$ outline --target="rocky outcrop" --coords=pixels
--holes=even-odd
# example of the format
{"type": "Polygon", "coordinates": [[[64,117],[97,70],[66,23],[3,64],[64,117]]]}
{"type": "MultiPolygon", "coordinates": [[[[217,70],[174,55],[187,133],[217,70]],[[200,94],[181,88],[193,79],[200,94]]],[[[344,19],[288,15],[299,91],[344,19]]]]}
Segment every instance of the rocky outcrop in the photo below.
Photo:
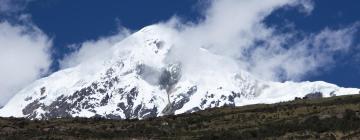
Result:
{"type": "Polygon", "coordinates": [[[303,99],[318,99],[323,98],[323,94],[320,92],[313,92],[315,93],[310,93],[304,96],[303,99]]]}

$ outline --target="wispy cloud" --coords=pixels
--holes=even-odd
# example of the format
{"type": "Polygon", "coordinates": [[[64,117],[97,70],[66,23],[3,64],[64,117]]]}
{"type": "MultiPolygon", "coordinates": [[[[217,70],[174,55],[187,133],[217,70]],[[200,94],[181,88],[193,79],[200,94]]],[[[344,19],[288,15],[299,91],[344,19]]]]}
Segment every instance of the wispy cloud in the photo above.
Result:
{"type": "Polygon", "coordinates": [[[107,56],[111,54],[110,49],[114,45],[119,42],[130,34],[130,30],[123,27],[119,25],[118,32],[115,34],[110,36],[102,37],[98,38],[100,39],[86,41],[80,44],[74,44],[67,46],[75,50],[72,53],[68,54],[61,60],[59,60],[61,69],[72,67],[76,66],[82,63],[86,63],[88,62],[92,63],[95,61],[103,60],[107,56]]]}
{"type": "Polygon", "coordinates": [[[34,1],[32,0],[0,0],[0,15],[3,14],[11,14],[17,12],[18,12],[24,9],[29,2],[34,1]]]}
{"type": "Polygon", "coordinates": [[[253,50],[248,53],[252,53],[246,58],[247,68],[254,73],[262,77],[275,80],[300,80],[306,76],[318,74],[334,67],[334,61],[335,55],[346,54],[353,46],[354,34],[358,26],[354,26],[338,29],[329,29],[327,28],[316,34],[299,35],[295,33],[279,34],[274,34],[264,39],[265,43],[258,46],[253,46],[253,50]],[[275,45],[271,44],[275,41],[275,45]],[[289,41],[294,40],[296,41],[289,41]]]}

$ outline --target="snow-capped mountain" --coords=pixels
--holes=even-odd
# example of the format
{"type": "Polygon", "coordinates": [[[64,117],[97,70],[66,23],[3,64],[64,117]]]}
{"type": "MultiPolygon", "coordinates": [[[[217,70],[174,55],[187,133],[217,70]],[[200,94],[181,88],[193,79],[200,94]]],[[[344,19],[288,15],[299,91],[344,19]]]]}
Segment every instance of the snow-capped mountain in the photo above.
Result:
{"type": "Polygon", "coordinates": [[[103,60],[83,63],[75,67],[62,70],[35,82],[17,93],[0,112],[0,116],[6,117],[10,116],[42,119],[65,117],[102,117],[115,119],[140,118],[154,117],[169,114],[177,114],[196,111],[214,107],[227,106],[238,106],[259,103],[271,103],[292,100],[296,97],[303,97],[310,94],[320,93],[324,97],[349,94],[358,94],[360,89],[350,88],[342,88],[335,85],[323,82],[288,82],[282,83],[263,80],[255,77],[231,64],[231,60],[218,56],[203,48],[199,51],[199,55],[208,55],[213,57],[212,64],[219,67],[212,67],[196,68],[200,71],[193,71],[193,69],[182,62],[169,58],[171,51],[177,51],[172,48],[177,45],[174,30],[158,25],[152,25],[139,31],[113,46],[103,60]],[[224,70],[222,65],[232,67],[224,70]]]}

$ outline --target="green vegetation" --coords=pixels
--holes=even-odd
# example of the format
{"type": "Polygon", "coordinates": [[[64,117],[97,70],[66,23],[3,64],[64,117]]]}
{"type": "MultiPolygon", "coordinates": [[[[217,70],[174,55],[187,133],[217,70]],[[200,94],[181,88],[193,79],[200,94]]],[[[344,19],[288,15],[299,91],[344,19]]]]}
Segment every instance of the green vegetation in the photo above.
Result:
{"type": "Polygon", "coordinates": [[[269,105],[260,104],[241,107],[229,107],[215,108],[190,114],[184,114],[176,116],[168,116],[143,120],[109,120],[98,118],[76,118],[45,120],[40,121],[36,120],[32,121],[24,119],[14,118],[0,118],[0,139],[64,139],[68,140],[75,139],[136,139],[222,139],[307,139],[360,139],[360,95],[352,95],[350,96],[345,96],[322,99],[310,100],[299,100],[269,105]]]}

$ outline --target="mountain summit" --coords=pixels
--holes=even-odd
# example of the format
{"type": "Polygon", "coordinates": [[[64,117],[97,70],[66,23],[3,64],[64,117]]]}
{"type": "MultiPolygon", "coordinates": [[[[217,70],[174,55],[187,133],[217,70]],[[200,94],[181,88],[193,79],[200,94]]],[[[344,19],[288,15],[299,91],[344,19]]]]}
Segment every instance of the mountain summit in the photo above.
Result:
{"type": "Polygon", "coordinates": [[[297,97],[306,97],[311,98],[326,97],[349,94],[358,94],[360,89],[350,88],[343,88],[324,82],[286,82],[282,83],[264,80],[254,76],[238,67],[233,60],[218,55],[205,47],[196,50],[196,56],[186,56],[186,62],[174,52],[181,51],[174,30],[161,25],[151,25],[137,32],[115,45],[98,60],[85,62],[77,66],[59,71],[35,82],[19,92],[0,110],[0,116],[7,117],[11,116],[18,117],[25,117],[31,119],[42,119],[72,117],[103,117],[113,119],[121,119],[144,118],[198,111],[209,108],[225,106],[239,106],[260,103],[272,103],[291,100],[297,97]],[[197,65],[200,60],[206,65],[197,65]]]}

